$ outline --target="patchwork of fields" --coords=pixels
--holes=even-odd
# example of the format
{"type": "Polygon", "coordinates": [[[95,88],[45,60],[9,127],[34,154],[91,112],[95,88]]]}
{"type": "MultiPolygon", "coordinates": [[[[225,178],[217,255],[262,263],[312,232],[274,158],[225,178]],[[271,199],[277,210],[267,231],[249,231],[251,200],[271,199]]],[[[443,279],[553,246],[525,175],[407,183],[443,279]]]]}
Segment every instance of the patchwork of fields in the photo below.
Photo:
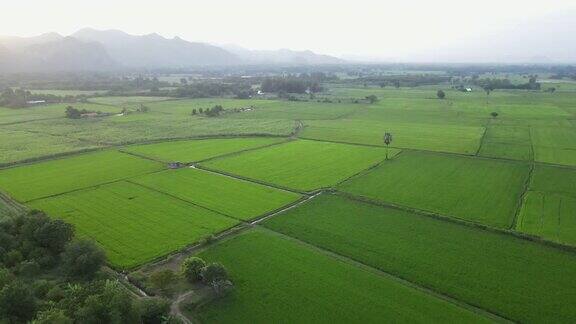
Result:
{"type": "MultiPolygon", "coordinates": [[[[349,177],[380,162],[385,159],[386,149],[378,148],[303,140],[299,140],[284,144],[213,160],[200,164],[211,169],[215,169],[274,184],[289,188],[306,191],[332,186],[349,177]]],[[[395,155],[399,151],[392,149],[389,156],[395,155]]]]}
{"type": "Polygon", "coordinates": [[[496,161],[474,158],[416,152],[403,152],[397,157],[382,164],[369,173],[352,179],[340,185],[340,189],[346,192],[386,202],[451,216],[496,227],[507,228],[511,226],[522,191],[529,174],[529,165],[525,164],[501,160],[496,161]]]}
{"type": "Polygon", "coordinates": [[[207,305],[198,310],[198,317],[204,322],[231,323],[245,322],[256,323],[300,322],[304,319],[314,322],[373,322],[378,318],[393,322],[422,322],[431,323],[461,322],[472,323],[489,321],[480,316],[448,302],[401,284],[391,279],[322,254],[307,247],[276,235],[259,230],[245,233],[236,237],[200,254],[202,258],[223,263],[231,272],[232,279],[238,284],[230,296],[207,305]]]}
{"type": "Polygon", "coordinates": [[[575,254],[506,235],[418,215],[396,209],[380,207],[348,200],[339,196],[324,195],[284,214],[266,221],[265,226],[351,258],[445,294],[491,311],[507,318],[522,322],[541,322],[547,319],[554,322],[568,322],[576,316],[576,310],[570,306],[576,296],[576,258],[575,254]]]}
{"type": "Polygon", "coordinates": [[[229,270],[235,288],[229,296],[191,309],[195,319],[205,322],[299,322],[304,318],[317,322],[479,322],[509,320],[516,322],[571,322],[576,316],[572,303],[576,298],[576,107],[576,93],[570,90],[553,94],[531,91],[458,92],[446,88],[447,99],[436,99],[436,86],[409,88],[346,88],[338,86],[323,94],[325,100],[294,101],[222,98],[170,100],[160,97],[96,97],[74,107],[113,113],[109,116],[74,120],[64,118],[65,104],[16,109],[0,108],[0,192],[0,218],[14,216],[15,201],[73,224],[78,235],[96,241],[106,252],[109,264],[116,269],[133,269],[222,233],[224,237],[196,252],[208,261],[222,262],[229,270]],[[221,104],[227,111],[217,118],[192,113],[193,109],[208,108],[221,104]],[[150,111],[118,115],[122,108],[133,109],[143,104],[150,111]],[[394,134],[389,149],[382,141],[383,132],[394,134]],[[187,164],[172,171],[166,164],[177,161],[187,164]],[[363,98],[373,94],[379,99],[371,104],[363,98]],[[235,227],[245,229],[229,235],[226,230],[235,227]]]}

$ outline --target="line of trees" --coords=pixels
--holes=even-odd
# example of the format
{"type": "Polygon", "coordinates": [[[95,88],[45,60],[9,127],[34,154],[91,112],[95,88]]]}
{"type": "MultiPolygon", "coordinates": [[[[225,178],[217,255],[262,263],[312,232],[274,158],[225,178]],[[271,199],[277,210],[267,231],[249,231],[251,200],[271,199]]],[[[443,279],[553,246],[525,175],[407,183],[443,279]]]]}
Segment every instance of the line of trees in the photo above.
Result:
{"type": "Polygon", "coordinates": [[[309,78],[305,77],[272,77],[270,78],[266,78],[262,81],[261,88],[262,92],[279,93],[295,93],[302,94],[308,91],[312,93],[317,93],[323,90],[319,82],[309,78]]]}

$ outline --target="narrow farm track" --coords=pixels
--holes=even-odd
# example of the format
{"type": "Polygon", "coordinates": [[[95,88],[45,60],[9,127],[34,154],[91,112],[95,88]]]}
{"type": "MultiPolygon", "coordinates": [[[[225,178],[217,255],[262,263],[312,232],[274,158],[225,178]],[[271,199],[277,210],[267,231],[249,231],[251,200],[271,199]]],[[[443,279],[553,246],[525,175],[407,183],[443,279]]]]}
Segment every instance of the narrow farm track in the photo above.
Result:
{"type": "Polygon", "coordinates": [[[180,304],[190,296],[195,293],[194,292],[193,290],[182,294],[178,295],[172,303],[170,307],[170,314],[175,317],[176,317],[182,321],[182,323],[186,324],[190,324],[193,322],[185,316],[182,312],[180,308],[180,304]]]}
{"type": "Polygon", "coordinates": [[[376,268],[351,258],[327,249],[325,249],[293,237],[270,229],[259,225],[258,228],[265,231],[286,239],[290,240],[299,244],[328,256],[339,260],[376,274],[427,294],[451,303],[458,306],[485,317],[497,323],[513,323],[515,322],[490,311],[461,301],[452,297],[445,295],[392,274],[376,268]]]}

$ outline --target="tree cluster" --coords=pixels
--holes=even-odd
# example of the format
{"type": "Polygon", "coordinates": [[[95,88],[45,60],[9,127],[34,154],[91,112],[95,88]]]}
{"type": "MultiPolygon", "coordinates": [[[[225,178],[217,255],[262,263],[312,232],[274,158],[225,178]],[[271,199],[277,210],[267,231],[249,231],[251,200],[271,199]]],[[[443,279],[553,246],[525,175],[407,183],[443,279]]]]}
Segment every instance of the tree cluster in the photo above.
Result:
{"type": "Polygon", "coordinates": [[[474,82],[484,89],[488,93],[494,90],[499,89],[512,89],[535,90],[540,90],[541,84],[537,82],[536,76],[531,76],[528,83],[516,84],[512,83],[509,79],[505,78],[491,78],[479,79],[474,82]]]}
{"type": "Polygon", "coordinates": [[[211,287],[216,295],[220,296],[229,291],[233,286],[229,278],[227,271],[224,266],[219,263],[211,263],[207,264],[203,259],[196,257],[189,257],[181,264],[181,271],[184,276],[190,283],[201,282],[211,287]]]}
{"type": "Polygon", "coordinates": [[[319,82],[312,79],[308,77],[269,77],[271,78],[266,78],[262,81],[261,88],[262,92],[278,93],[282,92],[287,93],[295,93],[302,94],[308,91],[312,93],[317,93],[323,90],[319,82]]]}

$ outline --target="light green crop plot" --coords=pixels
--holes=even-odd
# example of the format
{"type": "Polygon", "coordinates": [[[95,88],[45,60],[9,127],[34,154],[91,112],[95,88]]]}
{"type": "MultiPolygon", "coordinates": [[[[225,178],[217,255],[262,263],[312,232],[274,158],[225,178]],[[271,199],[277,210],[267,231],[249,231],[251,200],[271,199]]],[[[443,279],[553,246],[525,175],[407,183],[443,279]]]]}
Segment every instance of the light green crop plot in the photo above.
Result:
{"type": "Polygon", "coordinates": [[[393,123],[365,120],[350,120],[323,121],[306,121],[306,126],[300,137],[307,138],[352,143],[379,145],[384,145],[382,138],[384,132],[390,132],[395,136],[391,146],[401,148],[409,148],[458,153],[473,154],[477,151],[484,130],[480,127],[448,125],[403,123],[393,123]]]}
{"type": "Polygon", "coordinates": [[[45,156],[85,150],[91,149],[99,147],[99,145],[90,143],[67,137],[33,133],[15,130],[0,129],[0,164],[6,164],[33,159],[45,156]]]}
{"type": "Polygon", "coordinates": [[[211,209],[239,219],[247,220],[279,208],[301,198],[297,194],[260,185],[201,170],[187,168],[176,170],[169,170],[140,177],[129,180],[154,189],[211,209]]]}
{"type": "Polygon", "coordinates": [[[233,226],[238,222],[232,219],[137,185],[124,182],[119,182],[50,198],[38,200],[30,203],[30,207],[42,210],[52,217],[60,218],[74,225],[77,233],[81,237],[93,239],[105,249],[108,259],[112,265],[122,268],[130,268],[184,247],[212,234],[233,226]]]}
{"type": "MultiPolygon", "coordinates": [[[[298,140],[253,151],[246,152],[236,155],[208,161],[201,164],[207,167],[282,186],[307,191],[331,186],[385,159],[385,149],[333,143],[302,140],[298,140]]],[[[391,156],[399,151],[391,149],[391,156]]]]}
{"type": "Polygon", "coordinates": [[[173,141],[160,143],[130,146],[124,149],[125,151],[164,161],[172,161],[191,162],[203,160],[217,156],[259,147],[281,142],[287,140],[283,138],[268,138],[261,137],[257,138],[240,138],[218,139],[188,140],[190,141],[173,141]]]}
{"type": "Polygon", "coordinates": [[[384,320],[388,322],[433,323],[450,323],[454,322],[471,323],[488,321],[478,315],[448,302],[401,284],[387,277],[381,276],[336,259],[327,256],[294,242],[260,230],[252,230],[214,246],[198,255],[210,262],[220,262],[229,269],[235,288],[229,295],[204,305],[193,311],[202,322],[227,323],[300,323],[304,322],[323,323],[375,323],[384,320]]]}
{"type": "Polygon", "coordinates": [[[378,200],[434,212],[502,228],[511,226],[517,205],[521,195],[523,185],[529,173],[529,164],[465,157],[460,157],[429,153],[403,152],[402,154],[365,174],[341,184],[340,188],[344,191],[378,200]]]}
{"type": "MultiPolygon", "coordinates": [[[[119,112],[119,109],[115,107],[109,107],[98,105],[82,103],[75,103],[71,104],[56,104],[42,105],[25,108],[17,108],[13,109],[0,107],[0,124],[4,124],[19,123],[28,121],[57,118],[65,118],[65,111],[67,106],[72,106],[78,109],[85,109],[90,111],[111,112],[119,112]]],[[[39,128],[34,130],[39,131],[39,128]]]]}
{"type": "Polygon", "coordinates": [[[576,309],[571,306],[576,296],[576,256],[572,253],[505,234],[501,234],[418,215],[392,208],[385,208],[349,200],[334,195],[323,195],[283,214],[265,221],[264,226],[383,270],[400,277],[521,323],[552,323],[569,322],[576,317],[576,309]]]}
{"type": "Polygon", "coordinates": [[[140,104],[144,104],[159,101],[170,99],[166,97],[141,96],[129,96],[125,97],[121,96],[115,96],[111,97],[100,97],[90,98],[89,101],[92,102],[105,105],[122,106],[127,105],[140,104]]]}
{"type": "Polygon", "coordinates": [[[161,170],[164,166],[159,163],[115,151],[101,151],[103,152],[87,153],[72,157],[59,159],[28,165],[0,170],[0,187],[19,201],[23,202],[48,196],[88,187],[104,183],[127,178],[141,174],[161,170]]]}

